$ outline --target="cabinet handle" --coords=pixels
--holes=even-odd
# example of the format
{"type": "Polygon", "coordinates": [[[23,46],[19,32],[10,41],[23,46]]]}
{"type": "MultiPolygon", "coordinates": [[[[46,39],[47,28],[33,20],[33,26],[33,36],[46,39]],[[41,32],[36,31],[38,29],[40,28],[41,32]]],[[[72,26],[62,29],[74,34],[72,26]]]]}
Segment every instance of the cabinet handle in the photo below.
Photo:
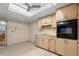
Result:
{"type": "Polygon", "coordinates": [[[63,42],[66,44],[66,41],[63,42]]]}

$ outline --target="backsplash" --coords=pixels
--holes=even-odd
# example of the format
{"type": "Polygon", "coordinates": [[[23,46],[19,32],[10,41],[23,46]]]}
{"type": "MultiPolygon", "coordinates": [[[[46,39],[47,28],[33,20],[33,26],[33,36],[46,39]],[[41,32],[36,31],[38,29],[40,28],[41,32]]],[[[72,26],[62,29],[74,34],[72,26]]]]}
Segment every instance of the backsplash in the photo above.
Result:
{"type": "Polygon", "coordinates": [[[56,28],[52,29],[44,29],[41,31],[39,31],[39,35],[49,35],[56,36],[56,28]]]}

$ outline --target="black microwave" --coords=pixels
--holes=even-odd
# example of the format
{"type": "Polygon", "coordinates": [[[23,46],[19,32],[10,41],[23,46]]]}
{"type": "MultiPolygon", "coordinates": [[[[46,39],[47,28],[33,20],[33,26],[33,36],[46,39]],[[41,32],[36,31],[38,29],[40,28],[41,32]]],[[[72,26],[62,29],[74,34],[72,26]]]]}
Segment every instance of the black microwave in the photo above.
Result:
{"type": "Polygon", "coordinates": [[[77,29],[78,31],[77,19],[73,19],[71,20],[63,21],[57,22],[57,37],[59,38],[63,38],[70,39],[77,40],[77,31],[78,33],[77,29]]]}

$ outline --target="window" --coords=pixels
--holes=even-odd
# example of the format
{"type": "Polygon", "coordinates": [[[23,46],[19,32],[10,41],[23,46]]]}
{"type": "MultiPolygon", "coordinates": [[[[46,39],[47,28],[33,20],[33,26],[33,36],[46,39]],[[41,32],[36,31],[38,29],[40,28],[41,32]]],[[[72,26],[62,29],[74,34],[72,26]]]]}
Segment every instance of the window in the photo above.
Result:
{"type": "Polygon", "coordinates": [[[6,22],[5,21],[1,21],[0,19],[0,32],[5,31],[6,31],[6,22]]]}

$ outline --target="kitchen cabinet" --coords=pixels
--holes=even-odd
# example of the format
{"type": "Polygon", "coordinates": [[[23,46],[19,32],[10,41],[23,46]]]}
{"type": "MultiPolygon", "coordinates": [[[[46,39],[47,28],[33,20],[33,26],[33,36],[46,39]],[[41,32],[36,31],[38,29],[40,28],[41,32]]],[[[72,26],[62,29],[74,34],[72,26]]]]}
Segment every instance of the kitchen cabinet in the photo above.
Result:
{"type": "Polygon", "coordinates": [[[78,42],[78,46],[77,44],[78,50],[78,57],[79,55],[79,39],[78,42]]]}
{"type": "Polygon", "coordinates": [[[52,27],[56,27],[56,21],[57,23],[56,19],[56,15],[54,13],[52,16],[52,27]]]}
{"type": "Polygon", "coordinates": [[[39,37],[37,36],[35,36],[35,45],[38,46],[39,46],[39,37]]]}
{"type": "Polygon", "coordinates": [[[39,47],[43,48],[43,38],[41,37],[39,37],[39,47]]]}
{"type": "Polygon", "coordinates": [[[48,50],[48,45],[49,39],[48,38],[44,38],[43,43],[43,48],[48,50]]]}
{"type": "Polygon", "coordinates": [[[79,4],[77,4],[78,6],[78,20],[79,18],[79,4]]]}
{"type": "Polygon", "coordinates": [[[60,54],[61,55],[65,55],[65,46],[64,39],[62,39],[58,38],[56,41],[56,53],[60,54]]]}
{"type": "Polygon", "coordinates": [[[44,17],[41,19],[42,21],[41,25],[46,25],[46,18],[44,17]]]}
{"type": "Polygon", "coordinates": [[[64,20],[68,20],[77,18],[77,4],[71,4],[67,6],[61,8],[56,11],[56,19],[59,21],[64,20]]]}
{"type": "Polygon", "coordinates": [[[66,44],[65,49],[65,55],[68,56],[77,56],[77,41],[75,40],[65,40],[65,46],[66,44]]]}
{"type": "Polygon", "coordinates": [[[47,16],[46,17],[46,23],[45,21],[46,25],[51,25],[52,21],[51,15],[47,16]]]}
{"type": "Polygon", "coordinates": [[[38,46],[39,46],[39,39],[36,35],[35,40],[35,45],[38,46]]]}
{"type": "Polygon", "coordinates": [[[49,51],[54,52],[55,52],[55,39],[57,38],[53,38],[49,40],[49,51]]]}
{"type": "Polygon", "coordinates": [[[41,26],[42,22],[42,19],[39,19],[38,22],[38,28],[40,29],[42,25],[41,26]]]}

